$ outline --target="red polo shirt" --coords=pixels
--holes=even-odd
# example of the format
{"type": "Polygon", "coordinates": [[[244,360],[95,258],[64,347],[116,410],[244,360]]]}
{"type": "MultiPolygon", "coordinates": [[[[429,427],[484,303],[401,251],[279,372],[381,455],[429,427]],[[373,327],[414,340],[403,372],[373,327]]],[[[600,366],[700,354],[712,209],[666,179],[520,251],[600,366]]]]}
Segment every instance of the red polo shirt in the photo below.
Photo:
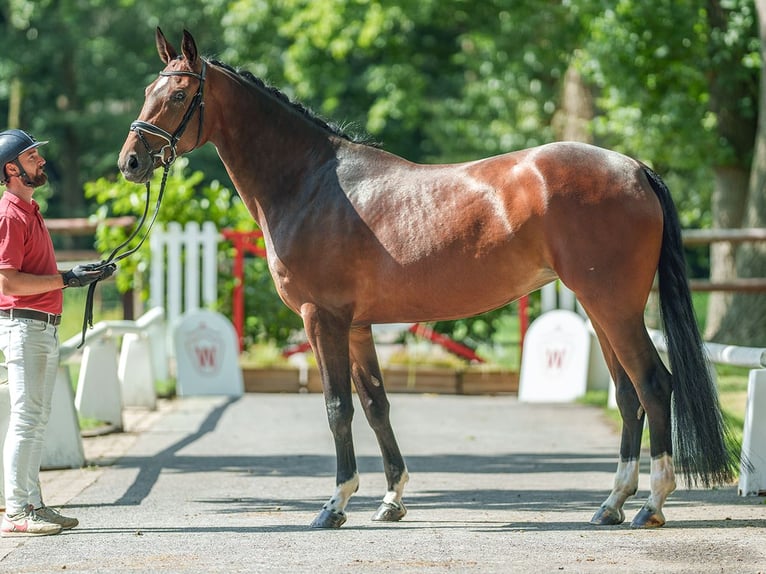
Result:
{"type": "MultiPolygon", "coordinates": [[[[37,275],[55,275],[58,271],[52,241],[39,209],[39,205],[33,200],[30,204],[11,193],[6,191],[0,199],[0,269],[14,269],[21,272],[37,275]]],[[[0,294],[0,309],[19,308],[27,308],[54,314],[61,314],[63,304],[63,295],[62,290],[56,289],[42,294],[23,296],[7,296],[0,294]]]]}

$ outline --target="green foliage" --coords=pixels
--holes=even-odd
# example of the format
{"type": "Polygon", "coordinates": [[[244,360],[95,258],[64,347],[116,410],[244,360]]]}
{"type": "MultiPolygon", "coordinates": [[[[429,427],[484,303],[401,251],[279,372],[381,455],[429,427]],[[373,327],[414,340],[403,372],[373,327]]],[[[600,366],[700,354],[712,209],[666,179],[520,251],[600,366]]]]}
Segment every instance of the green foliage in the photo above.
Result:
{"type": "Polygon", "coordinates": [[[710,196],[713,184],[712,168],[723,165],[740,165],[749,168],[755,131],[760,60],[754,6],[750,0],[735,0],[702,4],[689,0],[659,0],[648,3],[621,0],[603,10],[589,23],[589,36],[575,61],[596,89],[598,112],[592,126],[599,143],[645,160],[666,177],[680,211],[683,224],[688,227],[710,226],[710,196]]]}
{"type": "MultiPolygon", "coordinates": [[[[221,18],[205,0],[165,0],[160,3],[147,0],[94,1],[13,0],[0,4],[0,123],[27,129],[41,139],[51,140],[45,151],[53,195],[47,215],[58,217],[84,216],[89,212],[82,196],[82,183],[115,173],[117,155],[132,120],[138,115],[146,86],[159,70],[159,62],[153,40],[154,27],[160,24],[179,35],[184,25],[189,27],[201,43],[209,46],[220,33],[217,23],[221,18]]],[[[210,173],[209,178],[225,179],[225,173],[218,163],[218,174],[210,173]]]]}

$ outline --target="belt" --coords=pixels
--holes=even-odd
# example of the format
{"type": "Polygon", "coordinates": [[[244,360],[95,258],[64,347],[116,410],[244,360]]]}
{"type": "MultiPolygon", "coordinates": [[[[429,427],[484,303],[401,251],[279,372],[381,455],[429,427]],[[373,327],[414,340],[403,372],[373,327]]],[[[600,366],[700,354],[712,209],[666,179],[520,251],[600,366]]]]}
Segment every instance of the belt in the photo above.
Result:
{"type": "Polygon", "coordinates": [[[11,309],[0,309],[0,317],[4,317],[14,319],[29,319],[41,321],[48,323],[54,326],[58,326],[61,321],[61,314],[52,314],[30,309],[23,309],[13,308],[11,309]]]}

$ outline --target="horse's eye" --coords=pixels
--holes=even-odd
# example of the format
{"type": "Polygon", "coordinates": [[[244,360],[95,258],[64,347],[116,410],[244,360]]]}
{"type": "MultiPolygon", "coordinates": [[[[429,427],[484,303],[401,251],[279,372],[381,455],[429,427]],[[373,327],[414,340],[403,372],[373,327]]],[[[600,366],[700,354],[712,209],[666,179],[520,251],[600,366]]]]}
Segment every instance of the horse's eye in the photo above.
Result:
{"type": "Polygon", "coordinates": [[[180,102],[184,100],[186,96],[185,92],[180,90],[173,93],[172,98],[173,101],[180,102]]]}

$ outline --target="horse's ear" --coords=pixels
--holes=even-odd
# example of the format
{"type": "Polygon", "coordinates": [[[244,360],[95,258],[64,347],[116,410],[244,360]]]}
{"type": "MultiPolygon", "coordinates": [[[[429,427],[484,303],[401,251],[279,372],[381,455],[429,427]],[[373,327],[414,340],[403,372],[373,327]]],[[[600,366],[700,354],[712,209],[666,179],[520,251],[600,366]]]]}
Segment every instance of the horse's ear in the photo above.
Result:
{"type": "Polygon", "coordinates": [[[164,64],[168,64],[172,60],[177,58],[177,52],[168,42],[160,28],[157,26],[156,33],[156,44],[159,55],[164,64]]]}
{"type": "Polygon", "coordinates": [[[186,30],[184,30],[183,35],[182,48],[182,52],[185,58],[186,58],[190,65],[192,65],[197,61],[198,53],[195,41],[191,34],[186,30]]]}

